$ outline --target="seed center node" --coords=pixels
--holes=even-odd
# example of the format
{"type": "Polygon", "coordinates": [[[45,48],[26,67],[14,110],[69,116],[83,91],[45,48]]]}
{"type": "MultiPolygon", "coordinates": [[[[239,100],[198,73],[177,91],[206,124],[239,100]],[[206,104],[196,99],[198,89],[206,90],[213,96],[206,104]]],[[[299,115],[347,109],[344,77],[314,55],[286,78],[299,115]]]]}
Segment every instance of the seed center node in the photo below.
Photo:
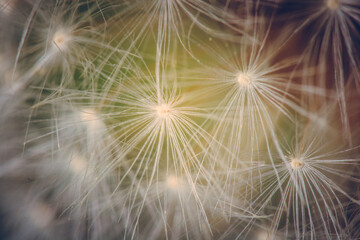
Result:
{"type": "Polygon", "coordinates": [[[292,160],[291,158],[290,167],[291,165],[292,169],[297,170],[301,169],[304,165],[304,163],[302,159],[297,158],[293,158],[292,160]]]}
{"type": "Polygon", "coordinates": [[[67,33],[62,30],[58,30],[54,35],[53,37],[53,41],[56,47],[62,51],[66,50],[69,41],[69,37],[67,33]]]}
{"type": "Polygon", "coordinates": [[[240,73],[237,77],[237,81],[241,87],[247,87],[251,85],[252,81],[252,77],[248,74],[244,73],[240,73]]]}
{"type": "Polygon", "coordinates": [[[167,104],[162,104],[160,105],[156,107],[155,106],[155,110],[158,116],[162,118],[165,118],[169,116],[171,112],[171,109],[169,105],[167,104]]]}

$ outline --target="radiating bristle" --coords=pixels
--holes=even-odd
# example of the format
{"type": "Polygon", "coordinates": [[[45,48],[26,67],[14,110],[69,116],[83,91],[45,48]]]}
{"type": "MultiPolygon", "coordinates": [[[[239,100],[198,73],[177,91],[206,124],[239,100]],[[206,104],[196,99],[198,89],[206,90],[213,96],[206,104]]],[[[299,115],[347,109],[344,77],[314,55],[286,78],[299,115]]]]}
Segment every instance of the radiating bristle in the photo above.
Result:
{"type": "Polygon", "coordinates": [[[360,150],[359,132],[360,102],[360,2],[355,0],[96,0],[0,0],[0,239],[222,239],[268,240],[287,239],[358,239],[360,235],[360,150]]]}

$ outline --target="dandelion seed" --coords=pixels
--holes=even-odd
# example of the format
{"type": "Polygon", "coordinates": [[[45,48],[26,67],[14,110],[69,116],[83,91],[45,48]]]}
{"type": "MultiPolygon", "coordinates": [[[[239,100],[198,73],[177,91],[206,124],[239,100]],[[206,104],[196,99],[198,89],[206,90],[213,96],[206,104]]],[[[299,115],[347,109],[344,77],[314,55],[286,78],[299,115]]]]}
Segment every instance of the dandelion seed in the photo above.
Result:
{"type": "Polygon", "coordinates": [[[343,182],[338,180],[345,179],[350,182],[357,184],[360,180],[348,175],[347,168],[358,164],[359,159],[353,159],[347,156],[353,149],[347,149],[338,151],[333,149],[329,152],[326,152],[327,149],[321,140],[330,132],[323,129],[319,129],[316,125],[309,124],[302,128],[301,134],[292,147],[289,146],[284,152],[289,152],[291,157],[288,157],[287,161],[281,160],[277,163],[271,164],[264,168],[258,176],[259,195],[255,200],[263,208],[272,202],[276,202],[275,206],[276,210],[272,222],[271,232],[270,236],[274,235],[279,229],[284,228],[287,238],[294,234],[297,239],[307,239],[307,236],[313,239],[325,236],[330,239],[333,235],[340,239],[345,234],[346,224],[345,210],[342,204],[345,198],[358,204],[358,201],[349,195],[343,188],[343,182]],[[278,178],[275,173],[280,177],[278,178]]]}
{"type": "MultiPolygon", "coordinates": [[[[190,182],[186,188],[188,193],[193,195],[193,199],[198,202],[199,211],[204,211],[200,198],[189,178],[189,173],[195,170],[199,173],[199,177],[205,175],[206,171],[197,155],[204,150],[210,136],[191,118],[201,116],[197,109],[193,107],[187,107],[183,101],[187,98],[174,86],[158,85],[151,75],[147,76],[140,71],[136,71],[134,76],[126,76],[126,79],[117,79],[108,92],[99,94],[88,91],[77,91],[62,89],[63,96],[55,96],[43,102],[60,105],[57,115],[61,118],[56,118],[55,133],[59,136],[60,152],[69,151],[75,143],[81,154],[79,159],[77,154],[71,158],[73,162],[69,162],[69,169],[75,175],[73,179],[80,182],[79,190],[75,189],[78,202],[88,201],[92,195],[97,193],[99,188],[106,184],[108,178],[113,179],[113,188],[108,187],[111,198],[117,196],[118,192],[128,188],[127,194],[121,200],[129,213],[124,218],[126,235],[135,236],[144,212],[153,211],[148,209],[148,203],[149,193],[153,185],[160,181],[159,176],[163,170],[168,168],[179,169],[182,173],[181,179],[175,174],[164,181],[164,186],[171,194],[183,192],[183,181],[190,182]],[[69,111],[64,103],[71,101],[73,106],[69,111]],[[79,173],[85,167],[85,172],[79,173]]],[[[206,222],[206,214],[202,214],[202,220],[206,222]]]]}
{"type": "MultiPolygon", "coordinates": [[[[95,46],[102,46],[106,49],[106,45],[97,40],[96,36],[98,36],[92,24],[93,13],[94,9],[88,7],[88,11],[79,14],[79,9],[84,7],[83,3],[76,1],[72,2],[62,1],[56,4],[46,1],[38,1],[31,4],[32,10],[28,18],[24,27],[20,45],[19,45],[14,65],[14,72],[21,66],[22,76],[17,80],[22,84],[18,87],[19,91],[23,89],[32,81],[39,81],[39,77],[44,83],[48,82],[43,78],[56,82],[58,86],[70,85],[74,84],[73,75],[77,68],[86,65],[90,54],[88,50],[95,46]]],[[[85,66],[82,70],[86,69],[85,66]]]]}

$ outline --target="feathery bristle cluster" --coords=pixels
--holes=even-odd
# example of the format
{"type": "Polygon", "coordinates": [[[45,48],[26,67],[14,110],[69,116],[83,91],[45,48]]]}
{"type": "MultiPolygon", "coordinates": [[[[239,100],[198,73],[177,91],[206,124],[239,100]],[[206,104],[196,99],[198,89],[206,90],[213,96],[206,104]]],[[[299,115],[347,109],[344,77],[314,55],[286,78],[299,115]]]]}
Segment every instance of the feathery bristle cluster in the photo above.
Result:
{"type": "Polygon", "coordinates": [[[202,0],[0,0],[0,192],[0,239],[324,239],[360,239],[360,181],[359,121],[360,114],[360,2],[356,0],[243,0],[206,1],[202,0]]]}

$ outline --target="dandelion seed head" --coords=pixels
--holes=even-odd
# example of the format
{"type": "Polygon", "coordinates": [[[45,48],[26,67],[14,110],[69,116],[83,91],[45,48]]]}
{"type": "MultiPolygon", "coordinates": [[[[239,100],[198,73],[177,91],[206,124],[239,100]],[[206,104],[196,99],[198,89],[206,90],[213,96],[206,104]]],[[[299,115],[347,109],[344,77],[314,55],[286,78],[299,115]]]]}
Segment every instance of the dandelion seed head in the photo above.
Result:
{"type": "Polygon", "coordinates": [[[43,203],[39,202],[38,202],[34,204],[29,208],[27,213],[32,222],[36,227],[41,228],[45,228],[53,221],[54,217],[54,211],[47,205],[43,203]]]}
{"type": "Polygon", "coordinates": [[[170,105],[168,104],[163,103],[163,104],[158,105],[154,107],[155,110],[158,117],[162,119],[168,118],[171,114],[172,110],[170,105]]]}
{"type": "Polygon", "coordinates": [[[299,169],[303,168],[304,164],[304,162],[301,158],[293,157],[295,158],[291,158],[290,161],[290,165],[293,170],[299,170],[299,169]]]}
{"type": "Polygon", "coordinates": [[[250,87],[254,80],[253,81],[253,76],[251,74],[242,72],[240,73],[239,73],[237,77],[237,81],[241,88],[242,87],[250,87]]]}
{"type": "Polygon", "coordinates": [[[340,0],[328,0],[327,3],[327,7],[332,10],[336,10],[339,9],[340,5],[340,0]]]}

